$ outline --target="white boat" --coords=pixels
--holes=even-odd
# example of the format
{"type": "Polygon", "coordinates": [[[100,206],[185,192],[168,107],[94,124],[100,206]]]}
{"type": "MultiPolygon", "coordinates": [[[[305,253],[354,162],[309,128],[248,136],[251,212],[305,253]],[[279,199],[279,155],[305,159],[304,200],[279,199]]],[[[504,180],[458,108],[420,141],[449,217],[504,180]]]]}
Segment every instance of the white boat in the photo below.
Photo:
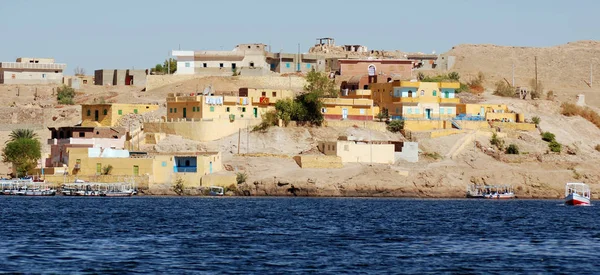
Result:
{"type": "Polygon", "coordinates": [[[212,196],[223,196],[224,194],[224,188],[222,187],[215,186],[211,186],[209,190],[209,194],[212,196]]]}
{"type": "Polygon", "coordinates": [[[472,185],[467,185],[467,198],[475,198],[496,199],[511,199],[515,198],[515,195],[512,186],[508,185],[472,185]]]}
{"type": "Polygon", "coordinates": [[[589,186],[583,183],[567,183],[565,187],[565,205],[590,205],[591,192],[589,186]]]}

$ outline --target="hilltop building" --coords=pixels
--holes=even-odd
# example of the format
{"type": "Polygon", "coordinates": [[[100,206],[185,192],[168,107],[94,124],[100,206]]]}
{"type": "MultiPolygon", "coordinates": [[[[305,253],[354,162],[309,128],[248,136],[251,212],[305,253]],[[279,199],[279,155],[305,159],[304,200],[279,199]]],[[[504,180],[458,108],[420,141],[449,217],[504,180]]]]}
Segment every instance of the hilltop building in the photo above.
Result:
{"type": "Polygon", "coordinates": [[[231,51],[188,51],[174,50],[171,54],[177,58],[177,70],[175,74],[190,75],[203,75],[230,76],[234,73],[242,75],[265,75],[273,72],[284,73],[307,72],[312,70],[325,71],[325,58],[314,54],[270,52],[267,45],[258,43],[252,44],[239,44],[231,51]]]}
{"type": "Polygon", "coordinates": [[[60,63],[55,63],[54,58],[32,58],[22,57],[16,59],[16,62],[0,62],[0,84],[60,84],[63,80],[63,72],[67,65],[60,63]]]}
{"type": "Polygon", "coordinates": [[[82,126],[90,127],[109,126],[115,126],[121,117],[128,114],[140,114],[157,110],[159,109],[159,105],[151,104],[133,104],[108,103],[104,104],[82,104],[82,126]]]}
{"type": "Polygon", "coordinates": [[[146,85],[146,78],[148,74],[148,70],[135,70],[123,69],[119,70],[115,69],[100,69],[94,71],[94,84],[104,86],[116,86],[120,85],[131,86],[137,86],[142,87],[146,85]]]}

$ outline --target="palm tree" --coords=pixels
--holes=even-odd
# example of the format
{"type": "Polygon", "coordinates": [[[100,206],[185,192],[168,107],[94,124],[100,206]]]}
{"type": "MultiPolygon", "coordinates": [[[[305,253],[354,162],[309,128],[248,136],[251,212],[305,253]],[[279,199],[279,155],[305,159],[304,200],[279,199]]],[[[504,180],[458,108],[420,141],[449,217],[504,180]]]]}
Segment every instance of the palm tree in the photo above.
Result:
{"type": "Polygon", "coordinates": [[[29,129],[14,129],[9,135],[9,139],[6,143],[14,141],[20,139],[36,139],[39,137],[38,136],[33,130],[29,129]]]}

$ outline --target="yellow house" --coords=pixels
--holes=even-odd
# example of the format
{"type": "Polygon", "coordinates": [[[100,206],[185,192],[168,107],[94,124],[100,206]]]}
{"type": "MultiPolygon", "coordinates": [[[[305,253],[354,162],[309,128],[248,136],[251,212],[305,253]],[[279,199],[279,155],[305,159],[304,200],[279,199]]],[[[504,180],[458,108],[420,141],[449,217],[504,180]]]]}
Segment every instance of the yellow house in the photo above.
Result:
{"type": "Polygon", "coordinates": [[[460,87],[460,83],[448,82],[424,82],[402,81],[395,81],[388,83],[377,83],[371,84],[372,97],[375,105],[388,111],[388,115],[393,119],[417,120],[450,119],[456,116],[456,105],[461,102],[455,95],[455,90],[460,87]]]}
{"type": "Polygon", "coordinates": [[[213,96],[199,95],[169,94],[167,98],[167,121],[192,120],[212,119],[221,118],[228,118],[232,119],[239,118],[259,118],[258,106],[253,106],[252,102],[248,97],[230,96],[213,96]]]}
{"type": "Polygon", "coordinates": [[[470,118],[475,119],[490,121],[520,122],[524,122],[524,116],[510,111],[506,104],[457,104],[457,114],[460,118],[465,116],[470,118]]]}
{"type": "Polygon", "coordinates": [[[115,126],[120,118],[124,115],[133,114],[140,114],[153,111],[158,110],[160,106],[153,104],[128,104],[115,103],[111,104],[82,104],[82,126],[86,127],[111,126],[115,126]]]}
{"type": "Polygon", "coordinates": [[[289,90],[262,89],[251,88],[239,88],[239,96],[247,96],[252,102],[253,106],[258,107],[259,116],[263,115],[267,112],[275,110],[275,105],[277,101],[289,99],[293,99],[295,95],[293,91],[289,90]]]}
{"type": "Polygon", "coordinates": [[[198,185],[204,175],[215,173],[223,170],[222,160],[220,152],[173,153],[152,155],[144,154],[133,154],[125,150],[119,150],[92,148],[68,148],[69,160],[69,173],[76,175],[83,175],[88,176],[104,174],[109,166],[113,167],[108,174],[118,176],[135,176],[146,175],[150,176],[150,184],[170,184],[180,177],[186,184],[198,185]]]}
{"type": "Polygon", "coordinates": [[[325,98],[323,101],[323,106],[321,110],[325,119],[332,120],[365,120],[369,121],[374,119],[374,115],[378,114],[379,108],[373,106],[373,100],[369,99],[340,98],[325,98]]]}
{"type": "Polygon", "coordinates": [[[372,163],[393,164],[395,161],[395,144],[388,142],[360,141],[354,140],[351,138],[346,138],[340,137],[337,141],[319,142],[318,147],[319,151],[326,155],[340,157],[343,163],[353,162],[372,163]]]}
{"type": "Polygon", "coordinates": [[[342,93],[341,97],[344,98],[353,98],[368,99],[372,99],[372,94],[371,90],[359,89],[358,90],[344,91],[342,91],[342,93]]]}

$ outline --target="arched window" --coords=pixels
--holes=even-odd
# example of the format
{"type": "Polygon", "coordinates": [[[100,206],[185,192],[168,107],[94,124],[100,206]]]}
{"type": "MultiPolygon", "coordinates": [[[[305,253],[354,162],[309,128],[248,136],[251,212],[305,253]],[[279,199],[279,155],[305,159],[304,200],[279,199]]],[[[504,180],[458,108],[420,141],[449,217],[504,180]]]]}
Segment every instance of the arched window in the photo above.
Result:
{"type": "Polygon", "coordinates": [[[437,96],[437,91],[435,90],[433,90],[433,96],[437,96]]]}
{"type": "Polygon", "coordinates": [[[103,115],[107,115],[107,109],[104,109],[103,111],[103,115]]]}
{"type": "Polygon", "coordinates": [[[409,90],[408,93],[408,97],[413,97],[413,93],[412,90],[409,90]]]}
{"type": "Polygon", "coordinates": [[[368,70],[368,75],[371,76],[375,76],[376,74],[376,67],[373,65],[369,65],[368,70]]]}
{"type": "Polygon", "coordinates": [[[421,90],[421,96],[424,96],[424,90],[421,90]]]}

